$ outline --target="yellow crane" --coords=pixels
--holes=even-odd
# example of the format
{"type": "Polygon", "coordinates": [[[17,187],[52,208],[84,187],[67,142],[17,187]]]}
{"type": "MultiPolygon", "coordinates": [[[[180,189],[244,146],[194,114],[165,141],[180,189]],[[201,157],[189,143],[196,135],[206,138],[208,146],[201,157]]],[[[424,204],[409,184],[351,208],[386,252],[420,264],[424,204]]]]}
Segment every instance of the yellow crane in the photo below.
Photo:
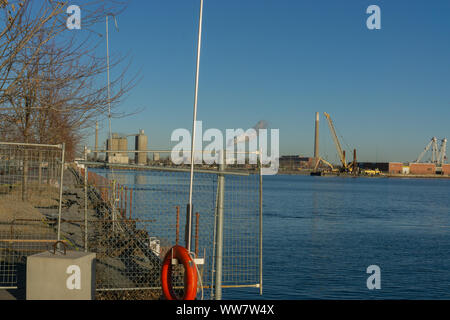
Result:
{"type": "Polygon", "coordinates": [[[317,170],[319,166],[320,162],[321,162],[330,167],[332,173],[333,172],[337,171],[338,170],[334,168],[332,164],[320,157],[319,156],[316,162],[316,164],[314,168],[313,172],[317,172],[317,170]]]}
{"type": "Polygon", "coordinates": [[[333,122],[329,114],[325,112],[324,113],[325,117],[326,117],[331,134],[336,147],[337,152],[341,162],[342,167],[342,171],[347,172],[354,172],[356,167],[356,150],[354,150],[354,159],[352,163],[348,164],[347,164],[346,160],[345,151],[343,151],[335,130],[333,122]]]}

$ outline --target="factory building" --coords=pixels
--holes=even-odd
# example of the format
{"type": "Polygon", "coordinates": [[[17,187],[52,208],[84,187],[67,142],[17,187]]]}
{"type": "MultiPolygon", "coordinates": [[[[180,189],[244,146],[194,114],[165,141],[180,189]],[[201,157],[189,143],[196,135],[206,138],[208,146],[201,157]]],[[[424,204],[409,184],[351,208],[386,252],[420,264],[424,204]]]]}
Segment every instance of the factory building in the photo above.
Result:
{"type": "Polygon", "coordinates": [[[280,168],[292,170],[297,170],[303,168],[313,168],[314,166],[314,158],[310,157],[303,157],[299,155],[289,155],[285,156],[281,156],[279,159],[279,164],[280,168]]]}
{"type": "MultiPolygon", "coordinates": [[[[128,145],[127,138],[116,133],[112,133],[112,142],[111,139],[107,139],[107,150],[110,151],[127,151],[128,149],[128,145]]],[[[129,158],[127,153],[107,153],[107,157],[106,161],[109,163],[124,164],[128,164],[129,162],[129,158]]]]}
{"type": "Polygon", "coordinates": [[[404,172],[403,170],[404,164],[399,162],[390,162],[389,165],[388,173],[391,174],[403,174],[404,172]]]}
{"type": "Polygon", "coordinates": [[[442,174],[445,175],[450,175],[450,164],[442,164],[442,174]]]}
{"type": "MultiPolygon", "coordinates": [[[[148,141],[148,137],[145,135],[144,130],[140,130],[138,134],[135,137],[135,150],[138,151],[146,151],[147,149],[148,141]]],[[[138,152],[140,153],[135,153],[135,164],[140,165],[147,165],[147,153],[145,152],[138,152]]]]}
{"type": "Polygon", "coordinates": [[[411,163],[410,166],[410,173],[413,174],[423,175],[432,174],[436,174],[436,165],[433,163],[411,163]]]}

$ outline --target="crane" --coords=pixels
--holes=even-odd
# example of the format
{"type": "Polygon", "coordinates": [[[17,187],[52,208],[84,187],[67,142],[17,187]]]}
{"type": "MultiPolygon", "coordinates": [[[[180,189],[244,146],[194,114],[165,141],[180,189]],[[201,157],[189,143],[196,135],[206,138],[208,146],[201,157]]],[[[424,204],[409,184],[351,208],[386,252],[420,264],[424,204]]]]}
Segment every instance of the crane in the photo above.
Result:
{"type": "Polygon", "coordinates": [[[441,142],[441,146],[438,159],[438,163],[442,166],[442,164],[444,164],[447,158],[446,156],[446,152],[447,140],[445,137],[441,142]]]}
{"type": "Polygon", "coordinates": [[[335,170],[334,169],[333,165],[327,161],[322,158],[323,157],[318,157],[318,159],[314,168],[314,172],[316,172],[318,167],[319,167],[319,163],[321,162],[330,167],[331,171],[335,170]]]}
{"type": "Polygon", "coordinates": [[[342,170],[346,172],[355,172],[358,170],[355,170],[357,165],[356,162],[356,150],[354,150],[354,159],[352,163],[348,164],[347,165],[345,152],[342,148],[336,133],[333,122],[329,114],[325,112],[324,113],[324,114],[327,120],[330,131],[336,147],[336,149],[342,165],[342,170]]]}
{"type": "Polygon", "coordinates": [[[446,158],[446,151],[447,139],[445,138],[441,140],[441,145],[439,149],[438,146],[438,142],[437,144],[438,139],[434,136],[419,156],[415,162],[416,163],[420,163],[423,158],[427,152],[431,149],[431,163],[435,163],[436,165],[440,166],[445,162],[446,158]]]}
{"type": "Polygon", "coordinates": [[[319,166],[320,162],[330,167],[332,173],[333,172],[338,171],[338,169],[335,169],[332,164],[325,160],[321,157],[317,157],[316,159],[316,163],[314,167],[314,169],[311,173],[311,176],[321,176],[323,175],[325,171],[319,171],[317,170],[319,166]]]}

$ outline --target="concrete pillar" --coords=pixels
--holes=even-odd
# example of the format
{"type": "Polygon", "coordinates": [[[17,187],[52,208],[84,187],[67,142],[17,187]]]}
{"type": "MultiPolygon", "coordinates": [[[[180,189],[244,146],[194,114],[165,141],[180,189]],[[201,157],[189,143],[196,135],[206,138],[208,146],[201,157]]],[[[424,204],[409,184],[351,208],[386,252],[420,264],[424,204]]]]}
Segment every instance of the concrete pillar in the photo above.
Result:
{"type": "Polygon", "coordinates": [[[88,253],[68,250],[66,254],[58,252],[55,253],[49,251],[30,256],[27,259],[26,294],[26,300],[93,300],[95,297],[95,253],[88,253]]]}

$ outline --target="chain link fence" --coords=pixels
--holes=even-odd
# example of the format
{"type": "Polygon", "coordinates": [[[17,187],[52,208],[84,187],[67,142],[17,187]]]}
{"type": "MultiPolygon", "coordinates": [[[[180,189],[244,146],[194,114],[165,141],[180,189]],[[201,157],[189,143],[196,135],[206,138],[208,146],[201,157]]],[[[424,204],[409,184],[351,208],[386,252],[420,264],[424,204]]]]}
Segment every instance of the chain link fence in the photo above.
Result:
{"type": "MultiPolygon", "coordinates": [[[[85,211],[86,231],[85,250],[97,253],[97,299],[160,299],[162,295],[160,275],[162,261],[167,252],[176,244],[186,246],[190,175],[189,166],[175,166],[158,156],[158,161],[138,166],[126,164],[111,164],[96,162],[80,161],[79,179],[85,183],[85,211]]],[[[216,166],[198,165],[195,169],[193,191],[193,206],[191,250],[198,260],[199,286],[199,298],[215,299],[218,285],[222,288],[262,288],[262,201],[261,197],[262,183],[259,167],[255,164],[221,170],[216,166]],[[218,261],[218,230],[219,216],[222,216],[220,256],[218,261]],[[223,203],[223,209],[219,209],[219,203],[223,203]]],[[[172,269],[172,283],[178,295],[183,296],[184,278],[184,266],[175,264],[172,269]]]]}
{"type": "MultiPolygon", "coordinates": [[[[189,165],[173,165],[167,158],[155,157],[145,165],[111,164],[104,162],[87,162],[88,154],[74,166],[70,165],[64,175],[64,146],[0,143],[0,288],[24,287],[27,256],[50,249],[57,239],[65,241],[70,250],[82,250],[97,253],[96,286],[98,299],[162,299],[160,274],[162,260],[172,246],[178,244],[186,248],[190,174],[189,165]]],[[[210,299],[220,298],[222,288],[262,288],[262,181],[260,168],[256,165],[235,166],[221,169],[216,165],[196,165],[194,178],[191,250],[196,259],[199,276],[199,298],[210,299]]],[[[177,294],[182,296],[184,285],[184,266],[172,265],[173,285],[177,294]]]]}
{"type": "Polygon", "coordinates": [[[62,190],[61,177],[64,159],[64,145],[37,145],[0,142],[0,288],[16,288],[24,283],[24,277],[26,265],[26,256],[47,250],[58,238],[58,216],[49,216],[45,214],[56,209],[61,213],[61,200],[62,190]]]}

